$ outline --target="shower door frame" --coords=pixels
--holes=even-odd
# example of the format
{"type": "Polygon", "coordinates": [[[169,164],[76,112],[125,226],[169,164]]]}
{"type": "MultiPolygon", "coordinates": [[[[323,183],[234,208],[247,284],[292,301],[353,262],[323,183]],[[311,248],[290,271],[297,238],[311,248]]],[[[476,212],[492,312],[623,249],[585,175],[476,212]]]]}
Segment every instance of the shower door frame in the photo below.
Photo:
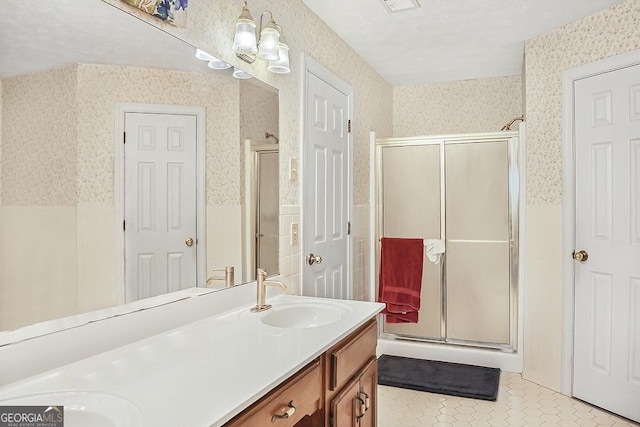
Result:
{"type": "Polygon", "coordinates": [[[521,256],[522,245],[520,231],[523,209],[523,191],[524,181],[520,174],[520,166],[523,161],[524,124],[521,124],[520,131],[515,131],[469,134],[461,134],[378,139],[372,138],[374,145],[374,168],[373,191],[375,198],[373,223],[375,230],[374,245],[375,263],[373,267],[374,283],[373,297],[377,298],[379,264],[380,258],[380,240],[383,236],[384,213],[383,206],[383,192],[382,149],[388,147],[439,145],[440,163],[440,238],[446,241],[446,185],[445,146],[455,144],[507,142],[509,185],[508,212],[509,224],[509,280],[510,284],[509,335],[509,343],[505,344],[466,340],[447,339],[447,312],[446,253],[440,266],[441,274],[441,294],[440,339],[388,332],[384,331],[384,321],[379,321],[379,335],[387,339],[406,340],[430,343],[481,348],[516,353],[519,347],[521,302],[520,296],[522,291],[521,256]]]}
{"type": "MultiPolygon", "coordinates": [[[[243,260],[244,268],[242,272],[243,281],[251,281],[256,280],[256,268],[259,267],[259,213],[260,205],[259,200],[260,190],[259,179],[260,155],[264,153],[279,153],[279,145],[271,143],[259,142],[249,139],[244,140],[245,192],[245,198],[244,196],[245,207],[243,233],[244,246],[243,253],[243,260]]],[[[280,267],[277,271],[267,271],[269,277],[280,275],[280,267]]]]}

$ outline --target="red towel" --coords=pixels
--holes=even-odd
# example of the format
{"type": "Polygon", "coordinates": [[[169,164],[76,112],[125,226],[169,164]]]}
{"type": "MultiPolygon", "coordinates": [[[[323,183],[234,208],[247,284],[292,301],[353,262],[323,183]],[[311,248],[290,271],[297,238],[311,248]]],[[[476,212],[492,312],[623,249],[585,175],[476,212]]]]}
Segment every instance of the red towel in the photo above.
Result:
{"type": "Polygon", "coordinates": [[[423,239],[381,238],[381,264],[380,268],[378,301],[386,303],[386,307],[382,312],[386,317],[386,323],[417,323],[420,306],[420,301],[423,267],[424,244],[423,239]]]}

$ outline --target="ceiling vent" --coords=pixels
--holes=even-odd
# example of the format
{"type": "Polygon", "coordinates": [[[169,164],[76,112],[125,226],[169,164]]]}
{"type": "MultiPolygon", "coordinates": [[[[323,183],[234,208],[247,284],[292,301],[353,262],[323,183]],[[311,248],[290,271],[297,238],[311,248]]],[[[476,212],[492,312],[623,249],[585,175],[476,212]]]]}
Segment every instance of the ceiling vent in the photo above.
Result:
{"type": "Polygon", "coordinates": [[[419,8],[421,7],[417,0],[383,0],[384,5],[385,4],[386,8],[389,13],[419,8]]]}

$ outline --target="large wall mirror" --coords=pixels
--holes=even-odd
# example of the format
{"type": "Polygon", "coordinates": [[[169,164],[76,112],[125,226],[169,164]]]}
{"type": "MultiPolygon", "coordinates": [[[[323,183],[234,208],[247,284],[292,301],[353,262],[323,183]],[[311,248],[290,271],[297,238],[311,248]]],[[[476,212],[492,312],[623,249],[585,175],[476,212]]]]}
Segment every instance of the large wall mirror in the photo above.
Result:
{"type": "Polygon", "coordinates": [[[100,0],[4,0],[0,29],[0,331],[9,331],[36,323],[143,301],[165,302],[178,291],[180,298],[255,280],[255,267],[265,268],[271,276],[278,273],[279,220],[278,199],[278,91],[254,79],[234,79],[231,70],[214,70],[195,57],[196,48],[100,0]]]}

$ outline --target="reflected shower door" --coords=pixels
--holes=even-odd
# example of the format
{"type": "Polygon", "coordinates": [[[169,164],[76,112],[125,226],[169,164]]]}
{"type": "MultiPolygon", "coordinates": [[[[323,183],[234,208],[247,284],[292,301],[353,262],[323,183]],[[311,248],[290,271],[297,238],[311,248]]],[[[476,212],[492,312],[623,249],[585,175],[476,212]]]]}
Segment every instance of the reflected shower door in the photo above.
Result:
{"type": "Polygon", "coordinates": [[[257,151],[257,207],[256,230],[256,265],[267,271],[269,276],[277,275],[279,263],[279,195],[278,188],[279,172],[278,151],[257,151]]]}

